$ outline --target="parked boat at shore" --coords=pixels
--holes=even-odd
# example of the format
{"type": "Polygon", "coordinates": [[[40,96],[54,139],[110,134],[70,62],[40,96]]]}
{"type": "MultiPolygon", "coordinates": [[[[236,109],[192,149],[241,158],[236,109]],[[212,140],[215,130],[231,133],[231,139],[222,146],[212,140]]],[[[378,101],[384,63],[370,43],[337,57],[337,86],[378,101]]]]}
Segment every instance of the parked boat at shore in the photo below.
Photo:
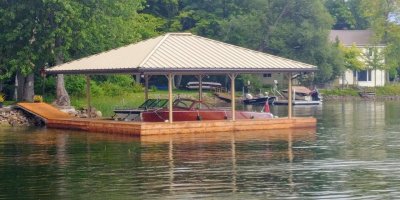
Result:
{"type": "Polygon", "coordinates": [[[264,105],[267,101],[268,103],[268,104],[272,105],[277,98],[276,96],[267,96],[269,95],[263,96],[259,95],[254,97],[250,94],[248,92],[245,96],[245,99],[243,101],[244,104],[251,105],[264,105]]]}
{"type": "MultiPolygon", "coordinates": [[[[212,120],[226,120],[232,118],[232,113],[230,109],[212,108],[208,105],[201,101],[189,99],[177,99],[173,104],[173,121],[189,121],[212,120]]],[[[141,115],[142,121],[147,122],[163,122],[168,120],[168,108],[164,107],[164,108],[149,110],[142,112],[141,115]]],[[[235,112],[236,119],[264,119],[273,118],[273,115],[269,112],[262,112],[240,111],[235,112]]]]}
{"type": "MultiPolygon", "coordinates": [[[[319,93],[317,89],[311,90],[303,86],[293,86],[292,88],[293,96],[292,105],[318,105],[322,103],[322,98],[319,93]]],[[[288,90],[283,90],[282,93],[282,97],[286,99],[278,99],[274,101],[274,105],[288,105],[288,90]]]]}
{"type": "MultiPolygon", "coordinates": [[[[189,121],[212,120],[223,120],[232,119],[232,113],[230,109],[217,108],[213,108],[201,101],[189,99],[176,99],[173,104],[173,121],[189,121]]],[[[115,114],[113,118],[116,120],[132,121],[155,122],[163,122],[168,121],[169,114],[169,110],[167,107],[167,99],[150,99],[145,101],[142,105],[137,108],[133,109],[115,109],[114,112],[115,114]]],[[[273,115],[270,113],[268,108],[263,110],[266,112],[238,111],[235,112],[236,119],[264,119],[273,118],[273,115]]]]}

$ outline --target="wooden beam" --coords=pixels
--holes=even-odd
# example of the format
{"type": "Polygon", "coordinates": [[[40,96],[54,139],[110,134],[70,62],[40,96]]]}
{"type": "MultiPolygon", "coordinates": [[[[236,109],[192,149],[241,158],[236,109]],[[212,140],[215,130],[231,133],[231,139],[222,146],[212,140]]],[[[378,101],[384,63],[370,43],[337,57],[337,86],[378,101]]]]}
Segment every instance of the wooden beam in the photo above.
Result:
{"type": "Polygon", "coordinates": [[[203,81],[202,83],[203,75],[198,75],[197,78],[199,82],[199,101],[202,101],[202,85],[203,81]]]}
{"type": "Polygon", "coordinates": [[[235,102],[235,79],[237,75],[233,73],[228,75],[231,80],[231,107],[232,117],[232,121],[236,121],[236,115],[235,111],[236,113],[235,102]]]}
{"type": "Polygon", "coordinates": [[[144,92],[145,96],[145,100],[148,100],[148,88],[149,90],[148,86],[149,87],[148,83],[149,85],[149,80],[151,77],[151,75],[144,75],[145,83],[145,87],[144,92]]]}
{"type": "Polygon", "coordinates": [[[292,118],[292,104],[293,106],[292,102],[293,98],[292,97],[292,73],[288,73],[288,80],[289,78],[288,87],[288,117],[289,119],[292,118]]]}
{"type": "Polygon", "coordinates": [[[87,104],[87,112],[88,118],[91,118],[91,96],[90,92],[91,94],[90,80],[90,76],[88,75],[86,75],[86,88],[87,104]]]}

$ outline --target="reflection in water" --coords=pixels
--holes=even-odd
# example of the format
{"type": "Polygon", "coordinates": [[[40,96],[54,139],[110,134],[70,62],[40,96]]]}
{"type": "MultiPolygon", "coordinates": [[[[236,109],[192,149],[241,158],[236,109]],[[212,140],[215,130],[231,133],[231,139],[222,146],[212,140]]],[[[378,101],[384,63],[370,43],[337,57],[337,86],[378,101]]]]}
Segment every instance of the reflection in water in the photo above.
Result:
{"type": "MultiPolygon", "coordinates": [[[[400,105],[396,102],[346,102],[344,103],[326,103],[318,107],[294,107],[296,116],[316,116],[318,120],[318,129],[286,130],[248,132],[153,136],[137,138],[131,137],[49,129],[28,129],[0,128],[0,199],[32,198],[39,199],[53,199],[57,198],[70,199],[82,198],[99,199],[153,199],[224,198],[228,199],[311,198],[392,198],[400,195],[400,173],[397,169],[400,164],[398,156],[400,152],[400,105]]],[[[283,116],[286,107],[274,107],[273,112],[283,116]]]]}

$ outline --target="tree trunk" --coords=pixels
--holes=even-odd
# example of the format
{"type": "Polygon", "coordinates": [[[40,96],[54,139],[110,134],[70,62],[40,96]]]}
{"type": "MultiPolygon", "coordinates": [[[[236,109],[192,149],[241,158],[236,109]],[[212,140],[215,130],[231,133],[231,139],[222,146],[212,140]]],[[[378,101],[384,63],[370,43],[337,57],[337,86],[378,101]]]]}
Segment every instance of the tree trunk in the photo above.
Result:
{"type": "Polygon", "coordinates": [[[31,102],[33,101],[34,91],[34,74],[32,73],[27,76],[25,76],[19,72],[17,72],[16,77],[16,81],[15,85],[16,87],[16,95],[15,99],[18,101],[24,101],[31,102]]]}
{"type": "Polygon", "coordinates": [[[25,79],[23,75],[19,72],[17,72],[16,77],[16,100],[19,101],[23,101],[23,95],[24,91],[25,79]]]}
{"type": "Polygon", "coordinates": [[[34,74],[32,73],[25,77],[25,83],[23,89],[24,87],[23,96],[23,101],[33,102],[34,92],[34,74]]]}
{"type": "MultiPolygon", "coordinates": [[[[68,93],[65,87],[64,75],[62,74],[57,74],[56,91],[56,100],[52,103],[58,106],[70,106],[70,98],[68,93]]],[[[63,57],[62,53],[58,53],[58,54],[56,57],[56,65],[59,65],[63,63],[63,57]]],[[[57,38],[56,43],[56,47],[60,46],[61,42],[61,38],[57,38]]]]}
{"type": "Polygon", "coordinates": [[[59,74],[57,75],[56,92],[56,99],[54,103],[58,106],[70,106],[70,98],[67,91],[66,92],[64,78],[63,74],[59,74]]]}

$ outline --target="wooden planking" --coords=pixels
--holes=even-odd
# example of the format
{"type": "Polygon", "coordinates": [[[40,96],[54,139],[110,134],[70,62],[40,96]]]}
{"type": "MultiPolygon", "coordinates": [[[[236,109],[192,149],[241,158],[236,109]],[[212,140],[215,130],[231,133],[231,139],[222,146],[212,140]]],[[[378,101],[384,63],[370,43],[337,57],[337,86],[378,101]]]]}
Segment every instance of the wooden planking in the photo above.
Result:
{"type": "Polygon", "coordinates": [[[250,120],[243,120],[231,121],[227,120],[217,121],[194,121],[167,123],[161,122],[126,122],[109,120],[78,118],[74,118],[52,106],[45,103],[18,103],[19,107],[46,120],[47,127],[65,129],[107,133],[139,136],[152,135],[181,134],[191,134],[221,132],[250,131],[256,131],[282,129],[304,128],[311,127],[316,127],[316,118],[277,118],[261,120],[254,119],[250,120]]]}
{"type": "Polygon", "coordinates": [[[151,135],[180,134],[192,134],[212,132],[222,132],[245,131],[256,131],[280,129],[303,128],[312,127],[316,126],[316,118],[294,118],[290,119],[286,118],[277,118],[265,120],[239,120],[234,122],[232,121],[201,121],[179,122],[170,123],[158,122],[154,123],[150,122],[124,122],[107,120],[89,119],[78,119],[72,118],[70,119],[56,119],[48,120],[47,127],[52,128],[70,129],[94,132],[100,132],[114,134],[119,134],[140,136],[151,135]]]}
{"type": "Polygon", "coordinates": [[[285,118],[274,118],[276,119],[260,120],[239,120],[234,122],[230,121],[222,121],[180,122],[176,122],[172,124],[161,123],[155,124],[143,124],[141,128],[141,135],[165,134],[180,133],[191,133],[214,132],[227,132],[238,131],[261,130],[282,129],[293,128],[297,128],[316,127],[316,118],[295,118],[291,119],[285,118]]]}
{"type": "Polygon", "coordinates": [[[66,113],[61,111],[54,107],[48,104],[44,103],[18,103],[17,106],[22,109],[26,111],[44,119],[44,120],[62,118],[72,118],[71,116],[66,113]]]}

